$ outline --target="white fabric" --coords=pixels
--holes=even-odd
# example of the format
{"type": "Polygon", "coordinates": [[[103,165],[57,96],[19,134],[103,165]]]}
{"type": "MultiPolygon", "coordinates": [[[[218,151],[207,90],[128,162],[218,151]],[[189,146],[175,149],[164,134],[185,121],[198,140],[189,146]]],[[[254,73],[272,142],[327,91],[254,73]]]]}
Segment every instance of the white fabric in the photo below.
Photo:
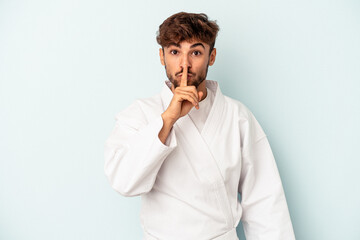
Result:
{"type": "Polygon", "coordinates": [[[208,87],[207,89],[207,95],[203,100],[199,102],[199,108],[200,109],[192,108],[188,114],[190,118],[194,123],[200,133],[201,133],[204,126],[207,118],[211,109],[214,99],[214,94],[208,87]]]}
{"type": "MultiPolygon", "coordinates": [[[[206,86],[207,91],[207,95],[206,96],[203,100],[199,102],[199,108],[200,109],[192,108],[188,114],[190,118],[193,122],[197,128],[200,133],[201,133],[212,106],[214,99],[214,92],[208,88],[206,86]]],[[[166,83],[170,90],[172,85],[170,81],[166,81],[166,83]]]]}
{"type": "Polygon", "coordinates": [[[237,240],[235,229],[241,218],[247,240],[291,240],[295,238],[285,196],[275,160],[266,136],[253,114],[240,102],[223,95],[216,81],[206,80],[206,87],[212,90],[215,96],[210,112],[200,133],[188,114],[180,118],[174,125],[164,145],[160,140],[158,134],[163,124],[161,116],[171,101],[173,94],[165,82],[160,94],[149,98],[136,100],[133,104],[116,115],[116,124],[105,144],[105,173],[114,189],[124,196],[142,196],[141,221],[145,239],[170,240],[199,240],[220,239],[237,240]],[[242,197],[241,204],[238,198],[238,191],[242,197]]]}

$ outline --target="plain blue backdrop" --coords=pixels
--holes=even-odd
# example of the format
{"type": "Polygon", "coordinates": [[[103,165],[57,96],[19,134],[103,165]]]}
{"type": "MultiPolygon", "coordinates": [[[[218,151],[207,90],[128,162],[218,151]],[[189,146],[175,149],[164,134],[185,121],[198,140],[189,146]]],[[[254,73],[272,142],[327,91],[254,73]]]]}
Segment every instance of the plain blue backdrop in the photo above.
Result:
{"type": "MultiPolygon", "coordinates": [[[[103,146],[115,123],[115,115],[137,98],[152,96],[159,92],[166,76],[158,55],[158,46],[155,39],[158,26],[169,16],[180,11],[205,13],[219,24],[220,30],[216,44],[217,58],[214,66],[209,68],[208,79],[218,81],[223,93],[242,102],[250,108],[267,134],[280,172],[297,240],[360,240],[360,187],[359,127],[360,119],[360,6],[359,1],[343,0],[334,1],[314,0],[194,1],[190,0],[176,1],[54,0],[0,1],[0,239],[9,240],[31,239],[42,240],[100,240],[141,239],[142,235],[139,217],[140,197],[126,198],[112,190],[104,174],[103,146]]],[[[240,225],[238,229],[240,239],[245,239],[240,225]]]]}

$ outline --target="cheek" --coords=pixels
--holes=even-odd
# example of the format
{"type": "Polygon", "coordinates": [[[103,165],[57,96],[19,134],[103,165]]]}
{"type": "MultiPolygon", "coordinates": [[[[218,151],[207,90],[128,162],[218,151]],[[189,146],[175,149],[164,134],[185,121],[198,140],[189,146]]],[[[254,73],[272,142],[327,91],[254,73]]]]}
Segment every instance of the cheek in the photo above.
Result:
{"type": "Polygon", "coordinates": [[[197,71],[197,72],[201,72],[201,73],[205,71],[206,71],[207,66],[207,62],[202,62],[201,65],[198,66],[197,71]]]}
{"type": "Polygon", "coordinates": [[[174,69],[178,69],[176,68],[177,64],[176,66],[176,61],[175,61],[172,59],[167,59],[165,63],[166,63],[167,70],[168,69],[171,71],[173,71],[174,69]]]}
{"type": "Polygon", "coordinates": [[[168,73],[174,74],[174,69],[172,65],[170,64],[166,64],[166,69],[168,73]]]}
{"type": "Polygon", "coordinates": [[[206,68],[208,64],[209,59],[207,58],[201,58],[203,59],[198,59],[198,60],[193,62],[193,66],[200,70],[201,68],[201,70],[206,69],[206,68]]]}

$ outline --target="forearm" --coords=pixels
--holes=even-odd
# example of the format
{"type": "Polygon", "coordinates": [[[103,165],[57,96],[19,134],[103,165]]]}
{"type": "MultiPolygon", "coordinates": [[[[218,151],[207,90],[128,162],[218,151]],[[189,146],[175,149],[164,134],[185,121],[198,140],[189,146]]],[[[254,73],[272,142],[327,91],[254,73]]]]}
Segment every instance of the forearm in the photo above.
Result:
{"type": "Polygon", "coordinates": [[[158,134],[163,124],[161,117],[153,120],[146,125],[134,130],[123,124],[119,123],[110,136],[105,145],[105,172],[109,179],[113,188],[123,195],[126,196],[135,196],[150,191],[155,180],[158,171],[167,155],[173,150],[176,145],[176,141],[170,141],[169,146],[163,145],[158,138],[158,134]]]}
{"type": "Polygon", "coordinates": [[[160,140],[164,145],[166,141],[166,140],[169,135],[175,121],[172,120],[168,117],[167,116],[165,112],[164,112],[161,116],[163,120],[163,126],[159,132],[158,136],[160,140]]]}

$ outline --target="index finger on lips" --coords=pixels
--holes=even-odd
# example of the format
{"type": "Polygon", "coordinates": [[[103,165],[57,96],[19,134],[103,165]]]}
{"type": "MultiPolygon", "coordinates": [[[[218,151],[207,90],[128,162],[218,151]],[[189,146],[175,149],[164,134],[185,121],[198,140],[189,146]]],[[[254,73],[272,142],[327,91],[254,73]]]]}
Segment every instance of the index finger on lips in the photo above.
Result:
{"type": "Polygon", "coordinates": [[[180,86],[187,86],[187,79],[188,71],[187,66],[184,66],[182,75],[181,80],[180,86]]]}

